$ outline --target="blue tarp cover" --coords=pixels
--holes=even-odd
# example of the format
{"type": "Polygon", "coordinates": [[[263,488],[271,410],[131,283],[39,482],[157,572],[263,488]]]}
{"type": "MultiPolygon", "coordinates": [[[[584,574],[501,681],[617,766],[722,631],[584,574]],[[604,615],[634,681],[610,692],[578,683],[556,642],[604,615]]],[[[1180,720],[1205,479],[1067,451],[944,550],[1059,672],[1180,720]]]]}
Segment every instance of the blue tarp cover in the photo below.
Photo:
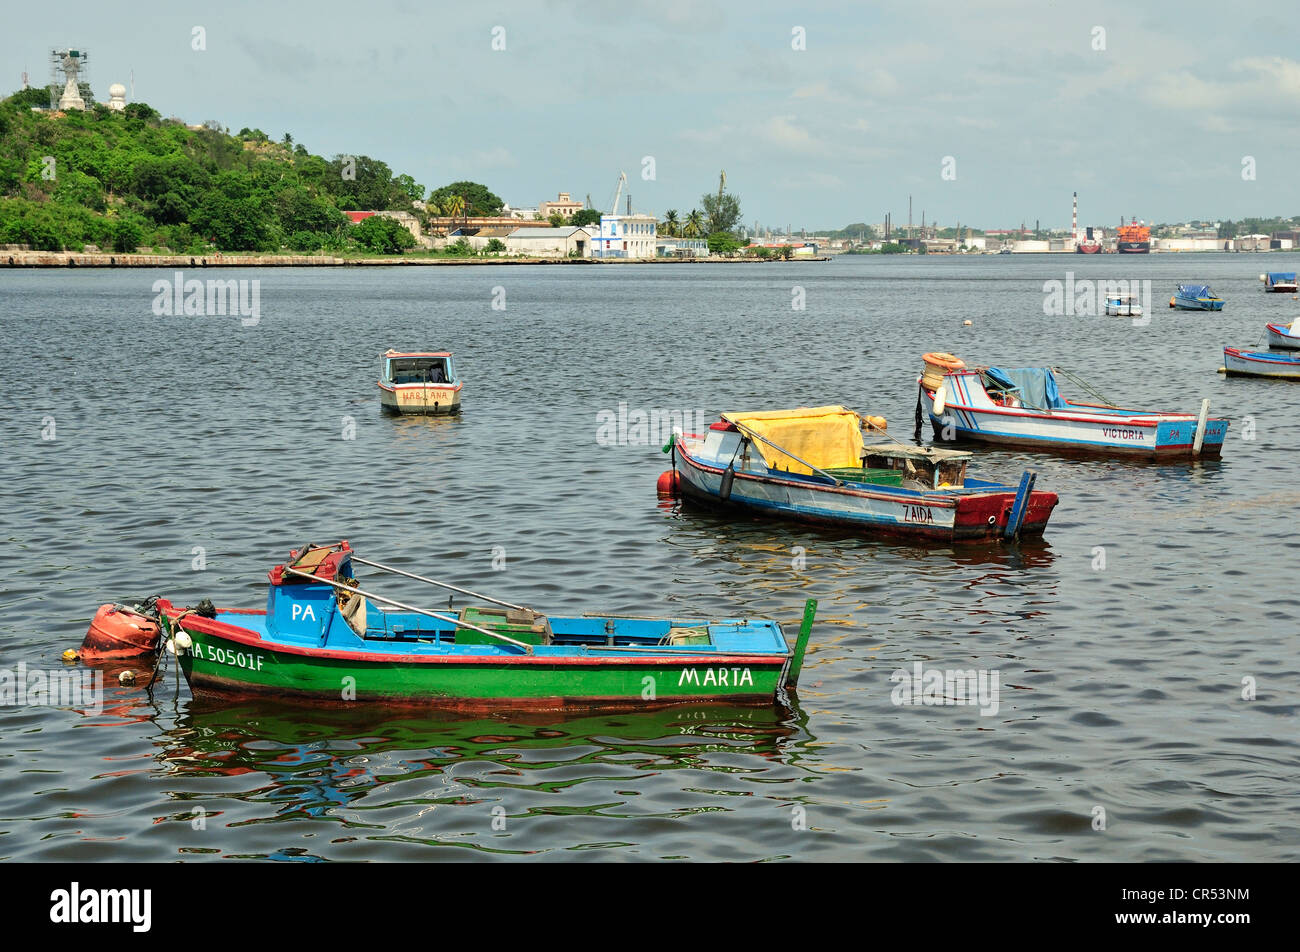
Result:
{"type": "Polygon", "coordinates": [[[985,373],[988,378],[1005,388],[1015,388],[1019,390],[1022,404],[1029,407],[1043,409],[1062,409],[1068,406],[1067,402],[1061,397],[1055,377],[1049,368],[1029,368],[1011,369],[989,367],[985,373]]]}
{"type": "Polygon", "coordinates": [[[1213,297],[1208,285],[1202,285],[1180,284],[1178,287],[1178,296],[1189,299],[1206,298],[1213,297]]]}
{"type": "Polygon", "coordinates": [[[1275,284],[1283,282],[1291,283],[1296,280],[1296,272],[1268,272],[1268,284],[1275,284]]]}

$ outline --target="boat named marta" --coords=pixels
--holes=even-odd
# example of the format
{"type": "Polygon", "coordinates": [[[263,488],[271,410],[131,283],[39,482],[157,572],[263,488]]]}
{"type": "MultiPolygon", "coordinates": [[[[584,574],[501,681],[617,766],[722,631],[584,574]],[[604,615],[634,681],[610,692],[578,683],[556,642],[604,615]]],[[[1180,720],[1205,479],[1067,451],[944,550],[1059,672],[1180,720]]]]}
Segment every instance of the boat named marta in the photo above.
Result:
{"type": "Polygon", "coordinates": [[[620,616],[554,617],[357,556],[346,540],[326,546],[306,545],[270,571],[266,610],[209,607],[190,610],[160,598],[156,606],[166,642],[195,693],[271,694],[333,703],[382,702],[462,710],[605,708],[637,709],[674,703],[723,700],[740,703],[770,703],[797,686],[817,603],[808,600],[795,644],[790,646],[777,622],[746,617],[721,620],[635,618],[620,616]],[[450,590],[489,604],[434,611],[414,607],[363,589],[353,573],[357,565],[450,590]]]}

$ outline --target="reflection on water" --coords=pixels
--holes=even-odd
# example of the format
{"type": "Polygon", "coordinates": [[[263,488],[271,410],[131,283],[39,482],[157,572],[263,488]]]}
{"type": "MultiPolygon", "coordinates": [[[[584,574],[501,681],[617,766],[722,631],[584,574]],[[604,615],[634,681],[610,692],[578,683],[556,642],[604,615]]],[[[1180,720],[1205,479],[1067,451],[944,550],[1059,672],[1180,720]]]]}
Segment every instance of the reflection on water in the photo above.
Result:
{"type": "MultiPolygon", "coordinates": [[[[195,699],[161,732],[155,759],[166,772],[179,808],[171,820],[190,822],[203,815],[208,829],[196,831],[189,848],[256,855],[208,844],[225,840],[221,830],[292,821],[314,824],[333,846],[382,842],[429,846],[455,846],[497,853],[531,853],[576,848],[569,840],[532,836],[531,821],[538,817],[594,816],[621,820],[672,819],[703,810],[728,809],[726,796],[759,796],[783,803],[796,795],[789,786],[811,770],[801,764],[812,740],[801,717],[786,708],[703,705],[629,715],[564,718],[543,714],[467,720],[433,714],[394,715],[377,709],[328,709],[263,703],[233,706],[195,699]],[[735,779],[704,782],[691,799],[722,800],[712,805],[656,805],[640,795],[644,779],[672,771],[726,774],[735,779]],[[193,781],[214,776],[239,782],[218,795],[200,793],[193,781]],[[748,777],[763,774],[759,789],[732,790],[748,777]]],[[[331,850],[331,857],[347,858],[349,850],[331,850]]]]}

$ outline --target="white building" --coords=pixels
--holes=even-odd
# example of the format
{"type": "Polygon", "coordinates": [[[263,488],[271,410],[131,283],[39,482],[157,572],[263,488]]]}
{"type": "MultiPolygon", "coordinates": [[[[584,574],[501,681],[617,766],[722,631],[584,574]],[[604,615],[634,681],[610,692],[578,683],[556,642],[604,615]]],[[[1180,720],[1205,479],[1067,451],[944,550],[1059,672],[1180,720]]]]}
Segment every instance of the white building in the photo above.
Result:
{"type": "Polygon", "coordinates": [[[661,236],[656,239],[655,245],[657,257],[708,257],[710,253],[706,238],[694,238],[661,236]]]}
{"type": "Polygon", "coordinates": [[[592,238],[593,248],[592,258],[654,258],[656,254],[656,240],[657,216],[644,214],[619,215],[602,215],[598,234],[592,238]]]}
{"type": "Polygon", "coordinates": [[[592,257],[593,237],[584,227],[545,228],[533,227],[517,229],[508,235],[505,241],[507,253],[538,257],[567,257],[573,254],[579,257],[592,257]]]}

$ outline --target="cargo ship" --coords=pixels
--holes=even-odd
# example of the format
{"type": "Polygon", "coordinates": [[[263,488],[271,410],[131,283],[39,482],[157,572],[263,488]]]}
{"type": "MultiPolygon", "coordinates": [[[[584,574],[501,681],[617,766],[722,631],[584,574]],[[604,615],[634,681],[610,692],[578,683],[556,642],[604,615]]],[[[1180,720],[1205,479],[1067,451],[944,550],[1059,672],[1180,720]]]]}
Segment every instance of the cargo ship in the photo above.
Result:
{"type": "Polygon", "coordinates": [[[1121,222],[1117,236],[1116,249],[1118,253],[1145,254],[1150,252],[1150,227],[1138,224],[1136,219],[1131,219],[1130,224],[1126,225],[1121,222]]]}
{"type": "Polygon", "coordinates": [[[1092,227],[1086,227],[1086,232],[1085,237],[1078,240],[1076,244],[1076,253],[1087,254],[1096,254],[1101,252],[1103,247],[1101,236],[1101,229],[1096,229],[1092,227]]]}

